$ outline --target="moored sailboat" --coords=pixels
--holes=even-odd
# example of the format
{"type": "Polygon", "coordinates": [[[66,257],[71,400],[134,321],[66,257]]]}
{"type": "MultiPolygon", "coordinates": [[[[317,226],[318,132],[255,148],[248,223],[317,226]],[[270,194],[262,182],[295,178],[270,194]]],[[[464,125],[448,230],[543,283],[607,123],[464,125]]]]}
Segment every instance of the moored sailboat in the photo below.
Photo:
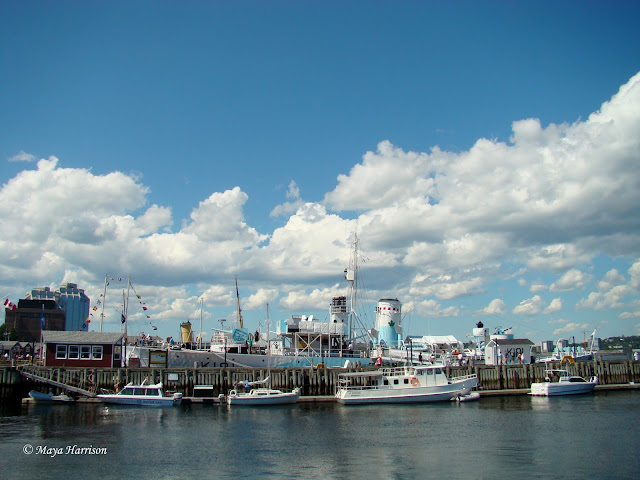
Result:
{"type": "Polygon", "coordinates": [[[300,388],[296,388],[291,392],[284,392],[281,390],[271,388],[271,367],[270,363],[271,355],[271,345],[269,339],[269,310],[267,304],[267,318],[266,322],[267,328],[267,376],[264,380],[251,382],[242,382],[235,387],[226,397],[226,402],[230,405],[261,406],[291,404],[297,403],[301,394],[300,388]],[[244,385],[245,393],[239,390],[244,385]],[[257,385],[265,385],[263,387],[257,385]]]}

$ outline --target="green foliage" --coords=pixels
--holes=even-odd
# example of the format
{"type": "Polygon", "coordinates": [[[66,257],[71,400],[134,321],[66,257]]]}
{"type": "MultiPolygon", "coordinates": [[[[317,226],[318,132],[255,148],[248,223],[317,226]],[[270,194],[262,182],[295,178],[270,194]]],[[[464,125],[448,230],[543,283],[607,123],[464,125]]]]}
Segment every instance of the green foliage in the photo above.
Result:
{"type": "Polygon", "coordinates": [[[17,333],[14,328],[9,329],[8,332],[8,339],[7,336],[7,331],[6,324],[2,324],[1,326],[0,324],[0,341],[8,340],[11,341],[17,341],[18,337],[17,333]]]}
{"type": "Polygon", "coordinates": [[[640,349],[640,336],[618,336],[614,337],[610,337],[602,340],[602,350],[610,350],[633,349],[640,349]]]}

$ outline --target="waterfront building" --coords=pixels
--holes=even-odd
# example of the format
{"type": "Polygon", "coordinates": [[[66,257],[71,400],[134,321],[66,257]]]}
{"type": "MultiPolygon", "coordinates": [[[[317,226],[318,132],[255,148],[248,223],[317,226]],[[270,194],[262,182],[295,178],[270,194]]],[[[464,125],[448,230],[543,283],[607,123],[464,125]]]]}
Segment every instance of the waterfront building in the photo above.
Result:
{"type": "Polygon", "coordinates": [[[42,334],[45,354],[44,365],[50,367],[75,367],[90,368],[95,367],[116,368],[121,366],[122,362],[123,340],[124,334],[113,332],[89,332],[45,331],[42,334]]]}
{"type": "Polygon", "coordinates": [[[88,325],[86,321],[89,316],[90,308],[90,300],[86,295],[83,289],[79,289],[76,283],[61,284],[58,290],[53,291],[48,287],[41,287],[35,288],[26,294],[26,299],[46,299],[55,300],[57,304],[65,313],[65,321],[64,330],[69,331],[88,331],[88,325]]]}
{"type": "Polygon", "coordinates": [[[55,300],[42,300],[20,299],[16,309],[5,309],[5,323],[7,331],[15,330],[19,341],[24,342],[39,342],[41,333],[42,326],[44,323],[44,330],[50,330],[59,331],[64,330],[65,324],[65,314],[63,310],[59,308],[55,300]]]}
{"type": "Polygon", "coordinates": [[[498,365],[531,363],[531,351],[534,344],[530,339],[500,338],[501,336],[494,336],[485,347],[485,364],[490,365],[498,365]]]}

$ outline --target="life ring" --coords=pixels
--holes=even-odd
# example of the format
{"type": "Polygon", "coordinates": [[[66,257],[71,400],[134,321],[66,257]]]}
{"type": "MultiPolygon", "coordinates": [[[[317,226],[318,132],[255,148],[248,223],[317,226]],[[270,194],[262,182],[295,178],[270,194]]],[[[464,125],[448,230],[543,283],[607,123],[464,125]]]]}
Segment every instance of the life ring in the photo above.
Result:
{"type": "Polygon", "coordinates": [[[415,387],[416,386],[418,386],[419,382],[417,378],[416,377],[412,377],[410,381],[411,385],[415,387]]]}

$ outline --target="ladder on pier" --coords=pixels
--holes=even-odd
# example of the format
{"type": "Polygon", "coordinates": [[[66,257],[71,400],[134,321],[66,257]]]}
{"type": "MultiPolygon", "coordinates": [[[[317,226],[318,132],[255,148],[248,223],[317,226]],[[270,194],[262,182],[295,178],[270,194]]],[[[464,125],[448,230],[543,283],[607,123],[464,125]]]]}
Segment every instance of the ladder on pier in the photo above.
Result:
{"type": "Polygon", "coordinates": [[[52,386],[89,397],[95,397],[96,393],[79,387],[74,385],[70,385],[41,375],[38,368],[27,365],[22,365],[17,367],[19,373],[26,378],[52,386]]]}

